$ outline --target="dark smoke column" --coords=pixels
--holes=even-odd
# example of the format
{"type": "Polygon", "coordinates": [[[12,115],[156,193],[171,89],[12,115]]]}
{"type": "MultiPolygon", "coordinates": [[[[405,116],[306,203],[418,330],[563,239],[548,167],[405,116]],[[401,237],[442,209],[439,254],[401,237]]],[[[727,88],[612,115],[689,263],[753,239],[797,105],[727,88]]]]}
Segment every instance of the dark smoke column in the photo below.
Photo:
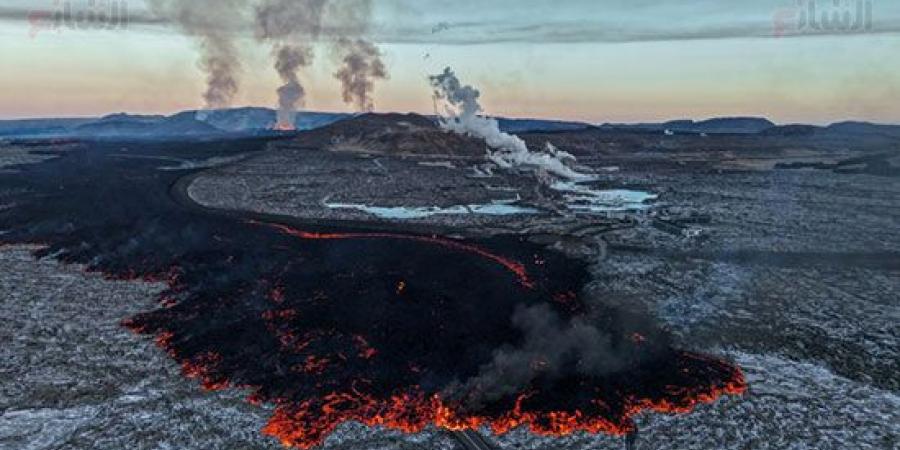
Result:
{"type": "Polygon", "coordinates": [[[290,130],[294,129],[295,114],[299,106],[302,106],[306,92],[297,75],[299,68],[310,66],[313,55],[310,47],[285,45],[273,50],[275,55],[275,69],[285,84],[278,88],[277,92],[278,96],[277,129],[290,130]]]}
{"type": "Polygon", "coordinates": [[[375,79],[387,79],[387,70],[381,58],[381,52],[374,44],[363,39],[348,39],[344,38],[337,41],[336,45],[341,53],[343,65],[334,75],[342,83],[342,96],[345,103],[354,105],[358,111],[369,112],[374,109],[374,102],[372,95],[375,79]]]}
{"type": "Polygon", "coordinates": [[[373,90],[375,81],[388,78],[387,68],[381,58],[382,54],[378,47],[365,37],[369,30],[372,18],[372,0],[335,0],[329,15],[333,17],[336,40],[334,46],[342,65],[334,75],[342,84],[342,96],[345,103],[353,105],[358,111],[367,112],[374,110],[373,90]]]}
{"type": "Polygon", "coordinates": [[[272,54],[275,59],[275,68],[284,84],[278,89],[278,119],[277,128],[287,130],[295,129],[294,121],[297,109],[303,105],[306,93],[298,75],[300,69],[311,64],[313,56],[311,44],[317,39],[322,30],[321,23],[327,0],[263,0],[256,8],[255,14],[256,28],[256,35],[259,40],[272,43],[272,54]]]}
{"type": "Polygon", "coordinates": [[[187,35],[192,36],[197,42],[201,55],[200,66],[206,74],[207,87],[204,95],[205,107],[211,109],[223,108],[231,105],[234,97],[239,89],[239,73],[241,69],[241,61],[234,40],[234,35],[243,23],[245,9],[249,4],[249,0],[147,0],[148,7],[155,15],[173,22],[187,35]]]}

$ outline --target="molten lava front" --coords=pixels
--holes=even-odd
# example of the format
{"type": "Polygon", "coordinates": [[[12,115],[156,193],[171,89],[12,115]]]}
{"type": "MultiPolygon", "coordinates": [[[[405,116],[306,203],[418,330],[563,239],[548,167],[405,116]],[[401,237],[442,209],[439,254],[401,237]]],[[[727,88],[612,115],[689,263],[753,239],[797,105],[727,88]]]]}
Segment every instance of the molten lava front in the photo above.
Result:
{"type": "MultiPolygon", "coordinates": [[[[431,426],[452,430],[488,428],[499,435],[523,426],[540,435],[560,436],[580,431],[621,435],[634,431],[633,416],[641,412],[686,413],[699,403],[713,402],[720,396],[742,394],[746,387],[741,371],[726,362],[653,344],[647,336],[659,336],[660,330],[621,328],[613,320],[606,324],[625,369],[595,376],[576,374],[542,376],[543,361],[531,361],[535,380],[519,392],[472,405],[470,398],[482,395],[477,389],[458,393],[460,382],[477,376],[498,348],[517,345],[522,333],[508,322],[520,304],[548,304],[555,313],[568,317],[585,309],[575,292],[533,283],[528,270],[539,272],[547,266],[543,257],[530,267],[477,246],[441,238],[385,233],[312,233],[284,226],[250,222],[251,227],[272,229],[292,239],[303,262],[286,266],[274,280],[262,282],[252,309],[258,316],[226,319],[219,328],[206,322],[241,303],[198,295],[176,306],[130,320],[127,325],[140,332],[157,333],[159,344],[184,365],[184,375],[198,379],[207,390],[235,386],[253,389],[250,401],[275,403],[277,409],[263,432],[279,439],[284,445],[306,449],[318,445],[340,424],[351,421],[414,433],[431,426]],[[330,272],[309,250],[338,243],[370,249],[356,254],[360,261],[352,271],[330,272]],[[463,268],[472,266],[493,269],[498,284],[463,282],[479,275],[463,268]],[[461,258],[451,266],[421,255],[421,245],[445,258],[461,258]],[[388,258],[387,246],[402,251],[388,258]],[[303,265],[315,276],[303,276],[303,265]],[[436,269],[421,273],[420,267],[436,269]],[[378,263],[362,262],[373,257],[378,263]]],[[[329,252],[343,253],[339,248],[329,247],[329,252]]]]}
{"type": "Polygon", "coordinates": [[[292,124],[288,122],[278,122],[272,127],[273,131],[289,132],[296,131],[296,127],[292,124]]]}

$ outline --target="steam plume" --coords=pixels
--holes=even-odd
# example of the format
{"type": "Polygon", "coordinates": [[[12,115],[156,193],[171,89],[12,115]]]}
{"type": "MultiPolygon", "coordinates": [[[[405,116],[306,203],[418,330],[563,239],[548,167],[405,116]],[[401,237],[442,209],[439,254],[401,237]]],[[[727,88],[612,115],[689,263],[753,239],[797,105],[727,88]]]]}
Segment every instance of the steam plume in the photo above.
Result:
{"type": "Polygon", "coordinates": [[[443,73],[429,77],[434,93],[435,100],[444,103],[444,112],[440,123],[444,129],[458,133],[482,138],[493,151],[489,151],[488,158],[502,168],[508,169],[522,166],[540,169],[557,176],[570,179],[586,178],[584,174],[578,173],[569,166],[575,162],[573,156],[550,147],[543,153],[529,151],[524,141],[518,137],[501,131],[497,120],[479,115],[483,110],[479,102],[481,92],[472,86],[462,84],[452,69],[447,67],[443,73]]]}
{"type": "Polygon", "coordinates": [[[322,28],[322,17],[328,0],[264,0],[256,7],[256,34],[258,39],[272,43],[275,68],[284,84],[277,91],[279,98],[278,122],[277,127],[283,129],[293,129],[296,110],[304,102],[305,90],[299,79],[298,73],[301,68],[311,64],[313,53],[310,44],[320,35],[322,28]]]}
{"type": "Polygon", "coordinates": [[[188,35],[192,36],[197,40],[201,53],[200,66],[207,74],[207,87],[203,96],[207,108],[222,108],[230,105],[239,88],[239,74],[241,67],[240,58],[231,32],[238,27],[239,13],[249,0],[148,0],[148,6],[155,15],[173,21],[188,35]]]}
{"type": "Polygon", "coordinates": [[[381,58],[381,52],[374,44],[363,39],[349,39],[343,38],[338,40],[336,45],[343,56],[343,65],[334,75],[342,83],[342,94],[344,102],[352,104],[360,111],[371,111],[375,108],[371,93],[374,87],[374,80],[387,78],[386,68],[381,58]]]}
{"type": "Polygon", "coordinates": [[[303,105],[305,97],[305,90],[299,79],[297,74],[300,68],[310,65],[313,54],[310,48],[306,47],[285,45],[275,50],[275,69],[284,83],[277,91],[279,99],[279,106],[277,114],[278,127],[282,129],[293,129],[294,125],[295,113],[298,107],[303,105]]]}

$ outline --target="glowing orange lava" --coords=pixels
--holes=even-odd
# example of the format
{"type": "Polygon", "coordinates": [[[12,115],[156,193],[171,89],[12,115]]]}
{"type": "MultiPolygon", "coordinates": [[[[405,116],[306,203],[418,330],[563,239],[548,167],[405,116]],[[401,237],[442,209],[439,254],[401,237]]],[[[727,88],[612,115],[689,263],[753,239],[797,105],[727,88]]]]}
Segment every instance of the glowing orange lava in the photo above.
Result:
{"type": "Polygon", "coordinates": [[[338,240],[361,239],[395,239],[408,240],[442,246],[457,251],[471,253],[495,262],[514,274],[522,285],[530,289],[534,287],[534,283],[530,279],[524,265],[516,261],[495,254],[476,246],[459,242],[436,236],[423,236],[398,234],[382,232],[362,233],[318,233],[299,230],[280,224],[271,224],[251,221],[252,224],[270,226],[288,235],[310,240],[338,240]]]}
{"type": "MultiPolygon", "coordinates": [[[[633,380],[628,373],[620,375],[624,383],[613,389],[602,382],[585,386],[584,409],[559,410],[541,403],[541,395],[555,392],[534,390],[509,398],[502,408],[487,410],[472,410],[431,390],[422,389],[418,383],[397,386],[387,391],[378,390],[370,379],[361,376],[346,385],[328,388],[317,395],[285,398],[264,394],[265,386],[238,386],[241,382],[231,383],[222,370],[223,356],[215,351],[200,352],[191,357],[179,353],[179,341],[172,332],[156,328],[156,344],[182,365],[184,376],[198,380],[205,390],[239,387],[252,389],[248,401],[254,404],[273,403],[276,410],[262,431],[288,447],[306,449],[320,445],[341,424],[353,422],[416,434],[431,426],[452,431],[487,429],[498,435],[523,427],[540,436],[563,436],[578,432],[624,436],[635,430],[633,417],[647,411],[676,414],[688,413],[701,404],[713,402],[724,395],[742,395],[748,388],[741,369],[725,361],[688,352],[677,352],[666,373],[644,372],[645,379],[633,380]]],[[[354,357],[368,364],[378,364],[382,354],[362,335],[351,335],[352,352],[310,353],[313,345],[332,331],[296,329],[291,324],[305,312],[291,307],[284,286],[272,282],[264,291],[268,301],[274,308],[261,312],[260,319],[285,354],[304,355],[298,363],[285,367],[292,376],[320,385],[335,370],[339,371],[354,357]]],[[[452,250],[474,254],[498,264],[515,275],[517,281],[524,286],[534,287],[524,265],[475,246],[434,236],[412,236],[382,232],[362,233],[317,233],[298,230],[287,226],[254,222],[270,226],[287,235],[303,239],[403,239],[441,246],[452,250]]],[[[564,291],[554,295],[552,301],[564,307],[577,308],[578,298],[576,292],[564,291]]],[[[158,277],[174,288],[180,283],[177,270],[158,277]]],[[[650,338],[635,332],[626,339],[638,348],[650,338]]],[[[425,375],[430,369],[409,362],[408,372],[425,375]]],[[[122,323],[139,334],[150,331],[131,320],[122,323]]],[[[407,281],[399,281],[396,288],[397,296],[408,292],[407,281]]],[[[539,361],[531,368],[536,372],[544,371],[543,363],[539,361]]]]}
{"type": "MultiPolygon", "coordinates": [[[[309,402],[297,405],[284,401],[276,401],[277,407],[273,416],[263,430],[264,434],[272,436],[288,447],[307,449],[317,446],[342,423],[352,421],[371,426],[379,426],[408,433],[418,433],[430,426],[452,431],[477,430],[486,427],[499,436],[521,427],[527,427],[532,433],[542,436],[561,437],[577,432],[622,436],[634,431],[633,417],[645,411],[672,414],[688,413],[701,404],[713,402],[723,395],[741,395],[748,389],[742,373],[736,368],[731,379],[723,385],[698,387],[688,391],[673,389],[668,398],[654,399],[632,397],[627,399],[624,413],[613,419],[600,415],[574,411],[529,412],[524,405],[530,394],[521,395],[512,410],[498,417],[488,417],[461,413],[437,395],[427,396],[418,390],[393,396],[383,401],[357,391],[349,393],[333,393],[325,397],[319,405],[309,402]]],[[[599,406],[603,401],[597,400],[599,406]]]]}
{"type": "Polygon", "coordinates": [[[296,127],[292,125],[293,124],[279,122],[279,123],[275,124],[273,128],[274,131],[281,131],[285,132],[296,131],[296,127]]]}

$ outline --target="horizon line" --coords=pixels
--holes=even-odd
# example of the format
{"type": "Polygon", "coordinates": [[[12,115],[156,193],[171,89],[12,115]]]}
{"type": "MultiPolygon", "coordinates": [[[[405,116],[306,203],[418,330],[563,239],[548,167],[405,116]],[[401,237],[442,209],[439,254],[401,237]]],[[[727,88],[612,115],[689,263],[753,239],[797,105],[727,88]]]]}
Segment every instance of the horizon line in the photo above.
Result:
{"type": "MultiPolygon", "coordinates": [[[[839,120],[827,122],[818,121],[786,122],[778,122],[763,115],[716,115],[704,117],[678,117],[656,120],[620,121],[611,121],[597,122],[557,117],[551,117],[533,116],[529,117],[485,114],[486,117],[511,120],[533,120],[563,122],[592,126],[596,127],[621,125],[626,126],[652,124],[662,124],[679,121],[686,121],[701,122],[720,119],[755,119],[766,120],[777,126],[806,125],[826,127],[832,125],[851,122],[864,123],[876,125],[900,126],[900,123],[874,121],[849,117],[839,120]]],[[[21,117],[0,115],[0,122],[52,120],[80,120],[99,119],[118,114],[123,114],[133,116],[155,116],[168,117],[189,112],[214,111],[226,111],[242,109],[266,109],[274,112],[277,110],[270,106],[247,105],[211,109],[205,108],[194,108],[163,113],[126,111],[114,111],[102,114],[90,115],[42,116],[25,116],[21,117]]],[[[423,116],[438,116],[434,113],[424,113],[416,111],[401,111],[391,110],[358,112],[358,111],[317,110],[300,110],[297,114],[309,113],[314,114],[354,115],[375,114],[415,114],[423,116]]]]}

